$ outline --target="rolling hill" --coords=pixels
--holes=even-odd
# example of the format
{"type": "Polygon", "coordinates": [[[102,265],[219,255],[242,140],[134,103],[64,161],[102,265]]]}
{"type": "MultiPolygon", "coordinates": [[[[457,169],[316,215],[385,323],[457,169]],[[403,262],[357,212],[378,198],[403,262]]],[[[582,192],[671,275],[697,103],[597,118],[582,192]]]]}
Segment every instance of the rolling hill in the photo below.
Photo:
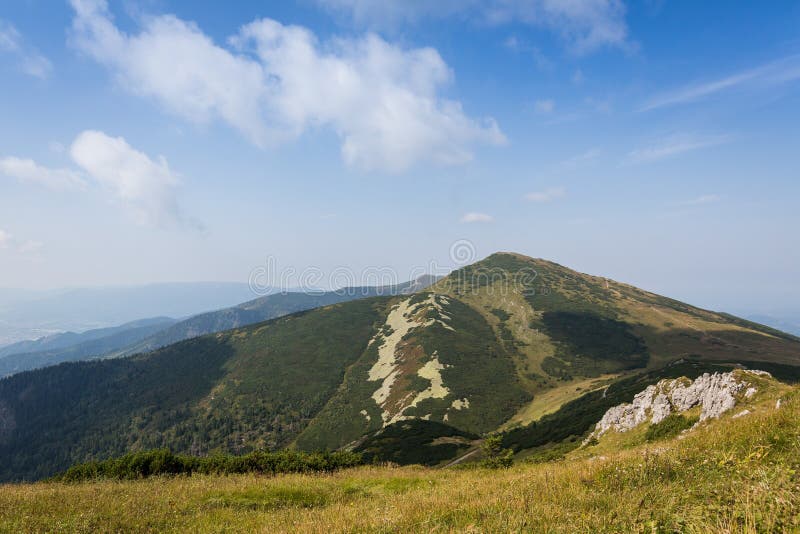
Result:
{"type": "Polygon", "coordinates": [[[503,252],[454,272],[422,292],[341,302],[236,329],[183,341],[148,353],[125,358],[67,364],[16,375],[0,381],[0,479],[7,480],[43,478],[76,462],[156,447],[197,454],[291,447],[310,450],[353,447],[383,459],[414,445],[417,454],[407,461],[432,464],[449,461],[470,448],[473,437],[500,430],[505,444],[520,453],[583,436],[608,408],[620,403],[666,376],[690,376],[735,365],[767,369],[779,377],[797,379],[800,363],[800,339],[748,321],[694,307],[617,282],[576,272],[551,262],[503,252]]]}

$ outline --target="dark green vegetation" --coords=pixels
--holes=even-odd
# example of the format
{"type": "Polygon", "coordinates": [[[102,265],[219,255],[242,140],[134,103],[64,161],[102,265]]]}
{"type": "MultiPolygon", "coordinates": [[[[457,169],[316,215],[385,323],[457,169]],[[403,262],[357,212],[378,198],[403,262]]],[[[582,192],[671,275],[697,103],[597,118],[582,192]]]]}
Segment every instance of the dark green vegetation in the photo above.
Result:
{"type": "Polygon", "coordinates": [[[350,452],[316,453],[307,453],[292,451],[271,452],[257,451],[241,456],[221,454],[203,457],[174,454],[166,449],[158,449],[127,454],[120,457],[74,465],[61,474],[54,476],[53,480],[61,482],[78,482],[98,479],[131,480],[146,478],[152,476],[166,476],[200,474],[235,474],[254,473],[264,475],[270,475],[292,473],[313,473],[332,472],[340,469],[353,467],[363,464],[361,455],[350,452]]]}
{"type": "MultiPolygon", "coordinates": [[[[237,455],[295,447],[306,452],[354,447],[369,460],[441,465],[471,450],[475,437],[493,432],[549,391],[558,404],[536,407],[547,415],[503,433],[500,446],[545,461],[577,445],[608,408],[629,400],[647,386],[667,377],[694,376],[706,371],[729,370],[734,362],[772,372],[779,378],[800,378],[800,343],[795,338],[601,278],[580,274],[553,263],[510,254],[496,254],[435,284],[430,290],[409,296],[387,296],[343,302],[173,344],[152,352],[123,358],[64,364],[0,379],[0,481],[48,477],[76,463],[99,460],[136,451],[164,448],[191,456],[237,455]],[[612,372],[595,382],[588,379],[612,372]]],[[[234,309],[198,317],[172,331],[178,338],[257,319],[260,314],[289,313],[292,305],[274,295],[234,309]]],[[[312,299],[345,297],[304,295],[301,306],[320,305],[312,299]]]]}
{"type": "Polygon", "coordinates": [[[373,325],[382,309],[380,300],[358,300],[343,311],[336,306],[282,318],[246,329],[196,338],[145,355],[129,358],[67,364],[16,375],[0,381],[0,458],[0,479],[43,478],[78,462],[124,454],[129,451],[168,447],[178,452],[200,454],[221,451],[240,454],[259,449],[284,447],[313,418],[340,384],[346,367],[356,359],[372,334],[373,325]]]}
{"type": "Polygon", "coordinates": [[[453,458],[466,451],[478,436],[457,429],[445,424],[417,419],[395,423],[369,436],[354,449],[363,454],[365,462],[392,462],[404,465],[414,464],[435,465],[453,458]]]}
{"type": "Polygon", "coordinates": [[[645,440],[649,442],[671,438],[692,427],[698,421],[699,417],[690,417],[680,414],[671,414],[658,423],[651,425],[648,429],[645,435],[645,440]]]}
{"type": "Polygon", "coordinates": [[[551,340],[557,343],[556,357],[550,357],[545,360],[545,371],[554,376],[570,378],[574,375],[592,377],[602,374],[644,367],[647,363],[648,357],[647,348],[642,339],[632,334],[630,325],[624,322],[585,312],[557,312],[547,311],[542,314],[541,322],[551,340]]]}

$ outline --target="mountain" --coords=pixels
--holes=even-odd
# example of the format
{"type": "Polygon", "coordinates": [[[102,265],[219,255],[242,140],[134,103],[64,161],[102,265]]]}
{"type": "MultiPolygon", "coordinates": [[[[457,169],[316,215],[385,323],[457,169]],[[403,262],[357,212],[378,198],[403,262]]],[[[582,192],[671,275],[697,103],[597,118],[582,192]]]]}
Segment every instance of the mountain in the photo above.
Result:
{"type": "Polygon", "coordinates": [[[601,277],[581,274],[554,263],[503,252],[455,272],[420,293],[374,297],[336,303],[244,327],[187,340],[132,357],[66,364],[11,376],[0,383],[0,479],[41,478],[77,462],[148,448],[168,447],[177,452],[205,454],[217,451],[244,452],[260,448],[296,447],[309,450],[353,447],[384,459],[414,443],[417,463],[446,463],[471,448],[475,436],[500,430],[504,444],[519,454],[560,442],[578,443],[609,407],[631,400],[636,393],[666,377],[689,376],[740,366],[764,369],[786,379],[800,378],[800,338],[738,318],[701,309],[601,277]]]}
{"type": "Polygon", "coordinates": [[[65,362],[99,358],[113,358],[148,352],[187,339],[260,322],[296,312],[341,302],[378,295],[392,295],[409,294],[427,287],[438,279],[429,275],[424,275],[414,280],[393,286],[358,287],[344,288],[335,291],[295,292],[275,293],[228,308],[200,314],[181,321],[158,319],[136,321],[117,327],[91,330],[80,334],[70,332],[48,336],[37,340],[19,342],[0,349],[0,377],[65,362]]]}
{"type": "Polygon", "coordinates": [[[66,331],[82,331],[118,325],[148,317],[184,317],[237,304],[253,298],[253,293],[247,283],[198,282],[194,283],[165,283],[140,286],[86,288],[43,291],[0,291],[0,345],[66,331]]]}
{"type": "Polygon", "coordinates": [[[118,326],[89,330],[81,333],[71,332],[65,332],[42,337],[34,340],[26,340],[11,344],[0,348],[0,359],[17,354],[52,351],[114,336],[130,330],[146,327],[175,324],[176,320],[166,317],[156,317],[133,321],[118,326]]]}
{"type": "Polygon", "coordinates": [[[71,332],[49,336],[38,340],[20,342],[0,349],[0,377],[16,373],[69,361],[75,361],[95,358],[139,342],[172,325],[177,321],[169,318],[153,318],[131,322],[117,327],[92,330],[79,334],[71,332]]]}
{"type": "Polygon", "coordinates": [[[393,286],[371,286],[342,288],[334,291],[294,292],[283,292],[265,296],[232,307],[193,316],[134,344],[108,354],[107,357],[118,357],[146,352],[184,340],[199,336],[249,325],[297,312],[357,299],[385,295],[396,295],[409,294],[424,289],[438,279],[429,275],[424,275],[414,280],[393,286]]]}

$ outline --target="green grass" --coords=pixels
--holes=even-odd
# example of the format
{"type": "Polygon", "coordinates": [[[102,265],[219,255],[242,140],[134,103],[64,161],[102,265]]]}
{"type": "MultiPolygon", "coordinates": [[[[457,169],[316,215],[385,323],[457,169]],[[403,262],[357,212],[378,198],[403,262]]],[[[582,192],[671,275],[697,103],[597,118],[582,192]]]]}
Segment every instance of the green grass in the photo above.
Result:
{"type": "Polygon", "coordinates": [[[504,470],[364,467],[322,475],[296,474],[270,477],[255,475],[170,477],[121,482],[99,481],[75,484],[49,483],[0,486],[0,532],[84,532],[111,531],[323,533],[350,532],[711,532],[729,533],[792,532],[800,529],[800,401],[796,390],[784,395],[781,409],[774,409],[774,397],[758,405],[751,415],[735,419],[727,417],[703,425],[680,440],[672,439],[605,453],[604,457],[555,459],[542,463],[521,463],[504,470]]]}

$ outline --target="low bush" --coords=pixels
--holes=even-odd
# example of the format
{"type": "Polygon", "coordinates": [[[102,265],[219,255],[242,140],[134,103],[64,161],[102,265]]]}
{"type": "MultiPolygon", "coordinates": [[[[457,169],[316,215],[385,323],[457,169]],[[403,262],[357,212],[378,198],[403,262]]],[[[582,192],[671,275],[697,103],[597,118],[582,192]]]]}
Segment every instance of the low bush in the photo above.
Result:
{"type": "Polygon", "coordinates": [[[685,430],[692,427],[698,420],[698,417],[689,417],[679,414],[671,414],[661,421],[650,426],[645,435],[645,440],[649,442],[661,440],[673,437],[685,430]]]}
{"type": "Polygon", "coordinates": [[[349,452],[306,453],[293,451],[270,452],[258,451],[241,456],[225,455],[221,454],[205,457],[197,457],[170,453],[166,448],[132,453],[116,458],[100,461],[95,461],[74,465],[63,473],[55,476],[54,480],[65,482],[77,482],[86,480],[103,479],[129,480],[146,478],[151,476],[203,474],[240,474],[247,473],[270,474],[323,472],[331,472],[339,469],[353,467],[364,464],[361,454],[349,452]]]}

